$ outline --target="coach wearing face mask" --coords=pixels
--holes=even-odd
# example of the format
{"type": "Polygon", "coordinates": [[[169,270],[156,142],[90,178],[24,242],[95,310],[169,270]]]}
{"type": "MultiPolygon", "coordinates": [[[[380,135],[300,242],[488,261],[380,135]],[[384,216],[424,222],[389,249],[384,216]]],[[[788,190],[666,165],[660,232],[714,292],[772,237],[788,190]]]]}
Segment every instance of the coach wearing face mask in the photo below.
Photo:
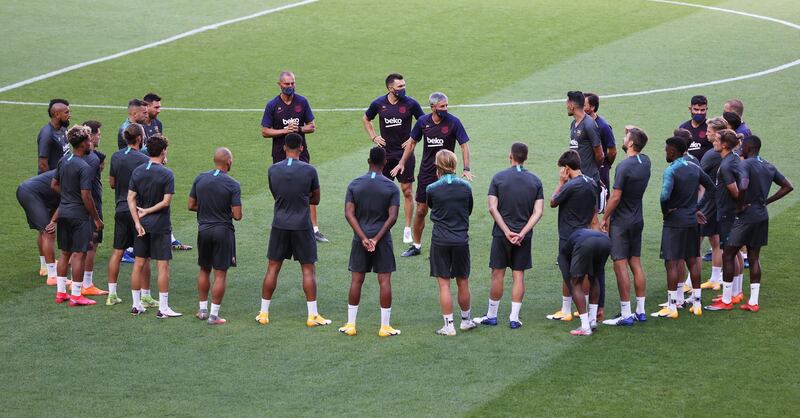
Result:
{"type": "Polygon", "coordinates": [[[703,155],[709,150],[713,148],[712,144],[706,137],[707,126],[706,122],[708,105],[707,98],[701,95],[692,96],[689,108],[691,119],[678,126],[691,132],[692,140],[688,149],[688,153],[695,157],[698,161],[702,160],[703,155]]]}

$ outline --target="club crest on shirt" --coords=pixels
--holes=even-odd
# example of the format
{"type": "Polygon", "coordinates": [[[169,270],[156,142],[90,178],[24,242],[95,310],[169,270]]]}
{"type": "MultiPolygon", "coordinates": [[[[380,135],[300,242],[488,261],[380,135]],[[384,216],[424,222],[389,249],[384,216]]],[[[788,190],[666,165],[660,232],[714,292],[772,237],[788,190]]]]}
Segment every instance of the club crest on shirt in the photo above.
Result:
{"type": "Polygon", "coordinates": [[[300,112],[302,111],[302,106],[300,105],[295,105],[294,110],[294,111],[299,113],[300,112]]]}
{"type": "Polygon", "coordinates": [[[441,132],[444,134],[448,134],[450,129],[449,126],[445,126],[447,125],[443,126],[442,125],[441,132]]]}
{"type": "Polygon", "coordinates": [[[575,136],[576,134],[576,136],[580,136],[582,133],[581,129],[577,129],[576,132],[575,136]]]}
{"type": "Polygon", "coordinates": [[[407,110],[408,109],[404,106],[400,106],[398,110],[400,112],[398,113],[405,114],[407,110]]]}
{"type": "Polygon", "coordinates": [[[699,138],[704,139],[706,136],[706,131],[700,131],[698,134],[699,138]]]}

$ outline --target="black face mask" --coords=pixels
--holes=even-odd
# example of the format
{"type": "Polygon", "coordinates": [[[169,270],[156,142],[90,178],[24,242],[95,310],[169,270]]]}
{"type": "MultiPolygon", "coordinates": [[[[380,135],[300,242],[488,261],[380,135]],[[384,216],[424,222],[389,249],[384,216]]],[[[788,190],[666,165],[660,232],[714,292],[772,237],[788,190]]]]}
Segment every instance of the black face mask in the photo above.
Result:
{"type": "Polygon", "coordinates": [[[405,97],[406,95],[406,90],[404,89],[398,89],[393,92],[396,98],[401,99],[405,97]]]}

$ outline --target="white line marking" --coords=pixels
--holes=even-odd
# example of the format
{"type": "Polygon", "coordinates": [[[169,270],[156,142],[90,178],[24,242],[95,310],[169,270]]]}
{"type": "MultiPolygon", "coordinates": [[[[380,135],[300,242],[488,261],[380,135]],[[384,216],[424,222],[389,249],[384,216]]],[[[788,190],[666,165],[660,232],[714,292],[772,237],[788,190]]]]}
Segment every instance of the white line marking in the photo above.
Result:
{"type": "MultiPolygon", "coordinates": [[[[623,93],[603,94],[603,98],[612,98],[638,96],[691,89],[761,77],[800,65],[800,59],[791,62],[757,72],[729,78],[679,86],[623,93]]],[[[800,25],[776,18],[723,8],[669,0],[644,0],[649,2],[692,7],[738,15],[779,24],[800,31],[800,25]]],[[[452,108],[479,108],[513,106],[558,103],[563,103],[565,98],[471,104],[451,105],[452,108]]],[[[319,0],[307,0],[301,2],[268,10],[251,15],[204,27],[194,31],[203,31],[281,10],[314,2],[319,0]]],[[[263,108],[202,108],[164,107],[163,110],[182,111],[221,112],[263,112],[263,108]]],[[[78,65],[83,66],[116,58],[133,52],[176,40],[194,34],[190,31],[167,40],[161,41],[142,47],[78,65]]],[[[365,111],[364,107],[350,107],[346,108],[316,108],[314,112],[346,112],[365,111]]],[[[18,83],[23,83],[27,84],[81,67],[73,66],[61,70],[18,83]]],[[[85,105],[75,104],[70,107],[83,108],[116,109],[126,109],[126,106],[100,105],[85,105]]],[[[49,103],[29,102],[23,102],[0,100],[0,104],[30,106],[47,106],[49,103]]],[[[0,89],[0,93],[7,91],[5,87],[0,89]]]]}
{"type": "Polygon", "coordinates": [[[6,86],[0,87],[0,93],[6,92],[33,83],[75,70],[99,63],[108,61],[138,52],[173,42],[181,39],[232,24],[252,19],[273,13],[309,4],[317,2],[319,0],[306,0],[265,10],[248,15],[208,25],[185,32],[157,41],[110,55],[76,64],[56,70],[31,78],[14,83],[6,86]]]}

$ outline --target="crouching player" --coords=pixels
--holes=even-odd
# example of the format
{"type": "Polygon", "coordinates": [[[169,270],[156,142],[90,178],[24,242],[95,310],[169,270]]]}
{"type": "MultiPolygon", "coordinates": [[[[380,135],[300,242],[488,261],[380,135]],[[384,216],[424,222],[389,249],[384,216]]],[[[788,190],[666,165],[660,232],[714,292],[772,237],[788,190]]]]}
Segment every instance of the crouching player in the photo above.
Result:
{"type": "Polygon", "coordinates": [[[56,286],[56,265],[54,253],[54,245],[55,237],[53,233],[45,230],[60,201],[60,196],[52,190],[50,186],[57,170],[53,169],[26,180],[18,186],[16,193],[17,199],[24,211],[30,228],[38,231],[37,239],[40,255],[45,262],[47,285],[56,286]]]}
{"type": "Polygon", "coordinates": [[[199,271],[197,281],[199,297],[199,309],[196,317],[201,320],[206,320],[211,325],[223,324],[227,321],[219,316],[220,307],[225,291],[226,278],[229,267],[236,265],[235,231],[232,220],[242,220],[241,189],[239,183],[228,175],[232,165],[232,153],[225,147],[216,149],[213,159],[216,169],[199,174],[193,183],[188,202],[188,210],[197,212],[198,230],[197,246],[199,271]],[[208,309],[208,296],[210,285],[210,275],[214,269],[214,282],[210,315],[208,309]]]}
{"type": "Polygon", "coordinates": [[[351,182],[346,190],[345,216],[354,233],[350,256],[349,267],[352,277],[348,300],[348,322],[338,330],[348,336],[356,336],[356,321],[362,286],[367,272],[371,271],[377,273],[380,290],[381,324],[378,335],[384,337],[399,335],[401,331],[391,327],[390,322],[392,295],[391,290],[391,275],[396,269],[390,230],[397,220],[399,208],[399,192],[397,186],[389,179],[382,174],[387,154],[381,146],[371,148],[368,161],[369,171],[351,182]]]}
{"type": "Polygon", "coordinates": [[[572,296],[578,310],[581,322],[580,327],[570,332],[574,336],[590,336],[597,326],[597,316],[600,291],[597,276],[603,272],[611,250],[611,241],[607,235],[601,232],[583,228],[574,231],[566,242],[561,246],[560,253],[561,258],[566,264],[562,269],[564,281],[571,281],[572,296]],[[587,310],[586,298],[583,289],[585,281],[589,281],[589,301],[587,310]]]}

